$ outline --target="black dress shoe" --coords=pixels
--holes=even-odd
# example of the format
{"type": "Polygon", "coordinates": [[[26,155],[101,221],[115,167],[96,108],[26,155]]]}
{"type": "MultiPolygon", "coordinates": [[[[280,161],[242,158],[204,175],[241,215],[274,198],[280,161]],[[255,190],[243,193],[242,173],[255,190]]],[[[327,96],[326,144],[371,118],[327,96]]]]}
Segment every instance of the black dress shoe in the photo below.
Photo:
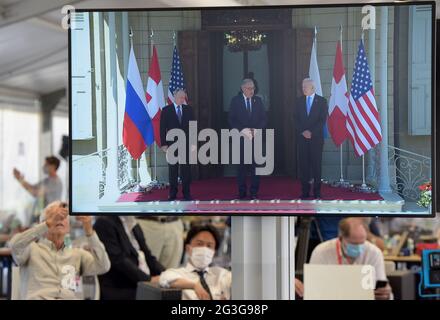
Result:
{"type": "Polygon", "coordinates": [[[168,201],[175,201],[176,200],[176,196],[169,196],[168,199],[168,201]]]}
{"type": "Polygon", "coordinates": [[[251,200],[257,200],[258,198],[259,197],[255,194],[253,195],[251,195],[251,200]]]}
{"type": "Polygon", "coordinates": [[[246,199],[247,196],[246,193],[240,193],[239,196],[240,201],[241,200],[246,199]]]}
{"type": "Polygon", "coordinates": [[[190,196],[184,196],[184,200],[187,201],[191,201],[194,199],[190,196]]]}
{"type": "Polygon", "coordinates": [[[300,197],[301,200],[305,200],[309,198],[310,196],[307,194],[302,194],[300,197]]]}

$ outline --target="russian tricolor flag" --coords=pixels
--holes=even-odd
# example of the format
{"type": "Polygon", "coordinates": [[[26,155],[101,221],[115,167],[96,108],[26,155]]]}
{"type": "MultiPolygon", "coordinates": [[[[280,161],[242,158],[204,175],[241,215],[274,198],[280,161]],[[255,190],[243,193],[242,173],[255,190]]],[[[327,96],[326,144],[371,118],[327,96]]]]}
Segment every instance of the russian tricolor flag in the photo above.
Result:
{"type": "Polygon", "coordinates": [[[129,60],[126,93],[125,112],[123,126],[123,143],[131,155],[135,160],[139,159],[148,146],[152,144],[154,140],[154,133],[152,123],[147,110],[147,105],[146,98],[141,78],[133,48],[131,46],[129,60]]]}

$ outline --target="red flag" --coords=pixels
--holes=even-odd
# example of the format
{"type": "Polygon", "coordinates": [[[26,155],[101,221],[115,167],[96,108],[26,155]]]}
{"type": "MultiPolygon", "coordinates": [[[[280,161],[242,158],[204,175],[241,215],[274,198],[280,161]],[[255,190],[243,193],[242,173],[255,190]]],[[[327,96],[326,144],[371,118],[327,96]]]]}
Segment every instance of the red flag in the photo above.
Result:
{"type": "Polygon", "coordinates": [[[159,147],[161,146],[160,135],[160,119],[161,109],[165,106],[165,102],[160,69],[156,48],[157,47],[153,46],[153,53],[150,62],[146,92],[147,108],[148,113],[152,121],[153,126],[154,130],[154,139],[159,147]]]}
{"type": "Polygon", "coordinates": [[[338,41],[336,51],[335,62],[333,71],[333,75],[331,91],[331,95],[329,103],[329,109],[328,126],[330,134],[336,146],[340,146],[348,137],[348,132],[346,126],[346,120],[349,100],[348,95],[347,86],[341,46],[340,41],[338,41]]]}

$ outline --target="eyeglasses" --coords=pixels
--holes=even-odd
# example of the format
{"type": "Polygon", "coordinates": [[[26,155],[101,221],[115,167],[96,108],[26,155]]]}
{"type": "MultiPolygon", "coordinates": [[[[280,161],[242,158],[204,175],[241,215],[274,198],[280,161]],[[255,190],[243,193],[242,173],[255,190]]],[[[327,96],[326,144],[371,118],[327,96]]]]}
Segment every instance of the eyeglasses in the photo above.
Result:
{"type": "Polygon", "coordinates": [[[244,89],[250,90],[254,90],[256,88],[252,87],[244,87],[244,89]]]}

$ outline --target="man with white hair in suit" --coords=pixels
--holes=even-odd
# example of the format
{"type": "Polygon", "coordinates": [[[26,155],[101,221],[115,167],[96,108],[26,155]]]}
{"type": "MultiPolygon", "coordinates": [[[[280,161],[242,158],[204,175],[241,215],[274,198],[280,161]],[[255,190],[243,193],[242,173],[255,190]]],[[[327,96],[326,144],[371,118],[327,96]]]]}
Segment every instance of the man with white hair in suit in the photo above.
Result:
{"type": "Polygon", "coordinates": [[[24,232],[14,236],[10,241],[13,259],[20,266],[20,279],[22,283],[22,288],[26,290],[24,298],[29,299],[78,299],[75,294],[78,290],[80,276],[92,276],[106,273],[110,268],[110,262],[104,246],[99,239],[92,226],[91,216],[79,216],[75,218],[81,222],[89,245],[89,251],[79,248],[70,248],[64,245],[64,236],[70,232],[69,214],[66,202],[56,201],[48,205],[40,218],[40,223],[24,232]]]}

